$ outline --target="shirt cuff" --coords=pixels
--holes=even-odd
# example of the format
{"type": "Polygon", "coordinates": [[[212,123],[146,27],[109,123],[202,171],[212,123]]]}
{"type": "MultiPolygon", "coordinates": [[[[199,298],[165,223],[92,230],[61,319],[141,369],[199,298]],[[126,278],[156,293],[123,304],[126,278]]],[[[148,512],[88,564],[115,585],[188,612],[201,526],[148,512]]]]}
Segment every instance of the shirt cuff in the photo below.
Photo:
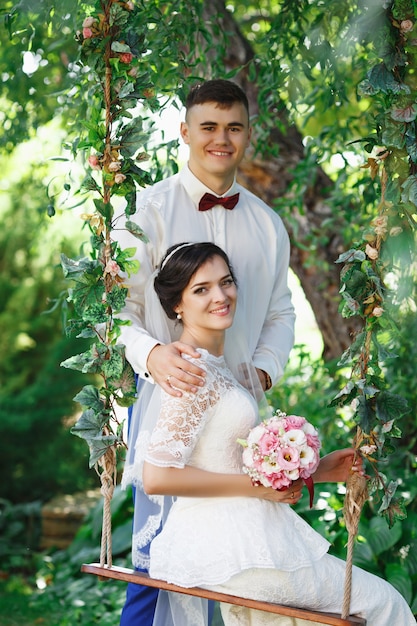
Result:
{"type": "Polygon", "coordinates": [[[155,381],[147,368],[147,361],[150,353],[154,347],[161,344],[159,341],[149,336],[145,336],[141,335],[136,341],[129,341],[128,345],[125,346],[125,351],[126,357],[135,372],[140,378],[145,380],[155,385],[155,381]]]}

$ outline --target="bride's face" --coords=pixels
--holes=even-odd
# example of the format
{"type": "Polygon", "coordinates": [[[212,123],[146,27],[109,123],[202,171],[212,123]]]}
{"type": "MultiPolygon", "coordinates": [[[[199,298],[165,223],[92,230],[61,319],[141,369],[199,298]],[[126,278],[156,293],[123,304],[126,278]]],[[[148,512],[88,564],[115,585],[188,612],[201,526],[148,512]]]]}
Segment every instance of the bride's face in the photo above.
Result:
{"type": "Polygon", "coordinates": [[[223,331],[232,325],[236,306],[237,292],[236,286],[227,264],[220,256],[214,256],[198,269],[183,292],[181,301],[175,311],[181,314],[184,329],[198,331],[205,331],[210,332],[219,330],[223,331]]]}

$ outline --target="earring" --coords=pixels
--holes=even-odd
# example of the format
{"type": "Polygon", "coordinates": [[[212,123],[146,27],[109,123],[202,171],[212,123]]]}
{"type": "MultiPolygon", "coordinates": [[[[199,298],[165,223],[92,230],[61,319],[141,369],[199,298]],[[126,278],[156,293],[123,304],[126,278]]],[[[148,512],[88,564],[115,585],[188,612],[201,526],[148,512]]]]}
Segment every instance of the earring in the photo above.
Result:
{"type": "Polygon", "coordinates": [[[180,313],[177,313],[177,320],[181,320],[182,318],[180,313]]]}

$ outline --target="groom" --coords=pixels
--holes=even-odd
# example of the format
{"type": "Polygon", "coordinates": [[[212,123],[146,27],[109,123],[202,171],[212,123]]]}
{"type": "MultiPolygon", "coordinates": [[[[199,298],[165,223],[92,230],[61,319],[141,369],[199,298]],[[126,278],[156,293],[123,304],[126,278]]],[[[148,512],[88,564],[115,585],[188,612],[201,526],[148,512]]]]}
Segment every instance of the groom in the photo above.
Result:
{"type": "MultiPolygon", "coordinates": [[[[182,353],[198,357],[193,347],[176,341],[174,328],[170,342],[164,344],[147,332],[145,317],[145,285],[170,245],[183,242],[212,241],[226,251],[236,274],[239,294],[236,319],[226,343],[225,354],[227,360],[232,360],[238,344],[244,343],[252,358],[257,382],[265,392],[281,377],[293,344],[294,312],[287,283],[289,256],[289,239],[280,217],[261,200],[236,182],[237,169],[244,156],[251,137],[248,102],[245,93],[232,81],[217,79],[204,82],[191,90],[186,102],[186,115],[180,129],[182,139],[189,147],[189,163],[177,174],[141,192],[137,199],[137,212],[132,216],[149,238],[149,244],[139,242],[122,229],[119,240],[122,247],[137,247],[136,257],[140,262],[140,271],[128,280],[129,294],[122,316],[132,323],[122,327],[121,341],[126,347],[126,356],[140,379],[159,385],[172,396],[184,392],[194,392],[202,383],[203,370],[182,357],[182,353]]],[[[120,626],[152,626],[158,590],[129,584],[120,626]]],[[[133,552],[134,567],[141,568],[143,562],[133,552]]]]}

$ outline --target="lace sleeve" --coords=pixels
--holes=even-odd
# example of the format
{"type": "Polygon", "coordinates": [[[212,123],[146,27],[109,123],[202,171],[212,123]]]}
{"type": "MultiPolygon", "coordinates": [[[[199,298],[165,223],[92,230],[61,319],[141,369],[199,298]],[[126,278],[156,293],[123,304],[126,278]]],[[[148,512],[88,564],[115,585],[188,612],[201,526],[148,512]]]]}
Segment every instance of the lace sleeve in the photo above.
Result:
{"type": "Polygon", "coordinates": [[[172,397],[162,390],[161,397],[161,406],[158,420],[152,434],[145,460],[155,465],[183,468],[188,462],[201,432],[219,398],[219,389],[209,371],[204,386],[198,389],[197,393],[184,393],[181,398],[172,397]]]}

